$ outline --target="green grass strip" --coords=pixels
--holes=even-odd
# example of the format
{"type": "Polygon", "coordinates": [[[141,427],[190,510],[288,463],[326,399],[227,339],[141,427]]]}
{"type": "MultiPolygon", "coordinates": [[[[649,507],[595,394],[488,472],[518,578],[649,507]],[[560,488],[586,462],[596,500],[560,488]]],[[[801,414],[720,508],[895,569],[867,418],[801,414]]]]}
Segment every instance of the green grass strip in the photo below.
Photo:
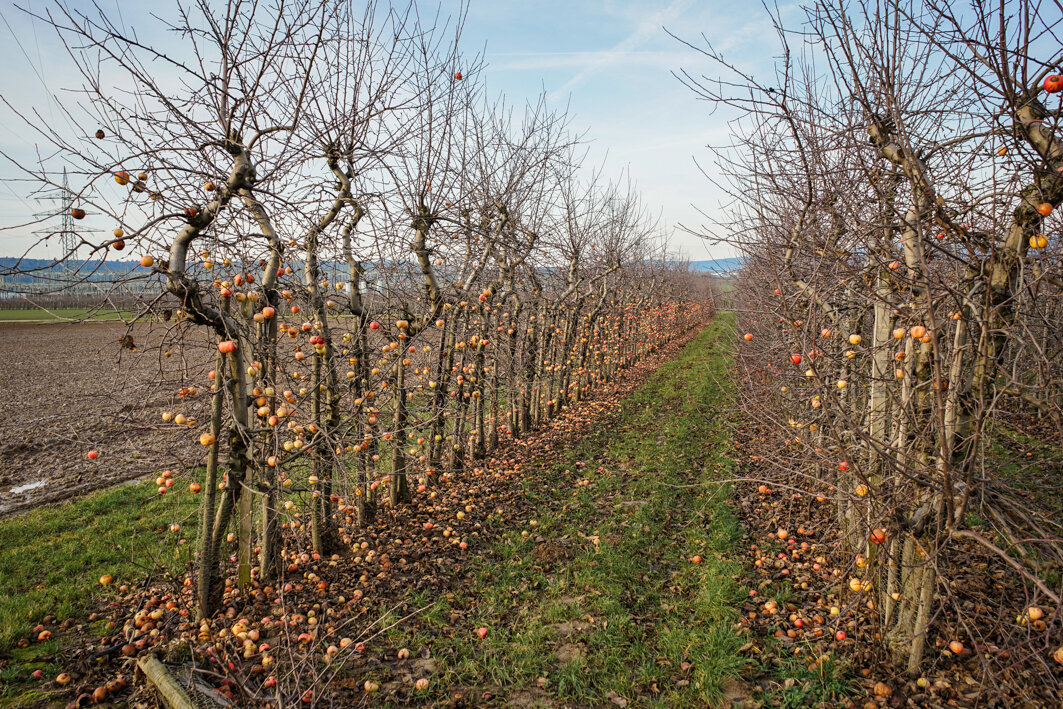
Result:
{"type": "Polygon", "coordinates": [[[484,565],[477,584],[457,602],[470,607],[476,622],[491,629],[483,643],[447,632],[446,614],[439,612],[438,638],[425,638],[441,662],[443,687],[495,687],[511,693],[533,691],[569,705],[588,706],[626,700],[640,706],[692,706],[720,704],[728,680],[739,675],[748,662],[738,652],[744,641],[734,628],[743,591],[738,582],[742,569],[733,552],[741,534],[737,520],[726,503],[731,486],[710,484],[735,473],[727,419],[734,415],[728,381],[732,319],[727,313],[688,344],[677,358],[661,367],[623,403],[617,424],[600,428],[580,442],[547,474],[525,482],[525,493],[542,504],[530,534],[510,534],[497,548],[502,560],[484,565]],[[571,552],[568,559],[545,566],[535,549],[553,545],[571,552]],[[584,463],[591,486],[575,487],[577,463],[584,463]]]}

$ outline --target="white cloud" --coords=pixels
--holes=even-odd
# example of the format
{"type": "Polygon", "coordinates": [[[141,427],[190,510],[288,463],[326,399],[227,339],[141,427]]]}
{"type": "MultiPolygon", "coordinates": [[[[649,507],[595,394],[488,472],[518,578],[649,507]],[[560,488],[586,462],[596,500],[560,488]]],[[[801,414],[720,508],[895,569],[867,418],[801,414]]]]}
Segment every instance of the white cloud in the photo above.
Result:
{"type": "Polygon", "coordinates": [[[550,100],[562,99],[574,88],[589,78],[618,63],[623,56],[661,33],[661,27],[677,19],[692,4],[694,0],[673,0],[665,9],[651,15],[640,22],[633,32],[609,50],[597,53],[588,66],[571,78],[563,85],[549,96],[550,100]]]}

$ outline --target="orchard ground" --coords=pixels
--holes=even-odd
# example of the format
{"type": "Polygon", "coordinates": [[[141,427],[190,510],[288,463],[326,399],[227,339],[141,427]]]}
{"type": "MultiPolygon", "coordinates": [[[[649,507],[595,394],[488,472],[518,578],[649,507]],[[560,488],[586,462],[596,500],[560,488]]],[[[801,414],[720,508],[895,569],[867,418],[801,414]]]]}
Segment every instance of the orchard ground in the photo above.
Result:
{"type": "MultiPolygon", "coordinates": [[[[340,704],[366,702],[365,682],[379,684],[374,701],[406,705],[628,706],[717,706],[779,699],[793,707],[841,700],[850,690],[840,663],[810,674],[800,663],[765,663],[749,652],[754,643],[738,612],[750,598],[751,578],[729,480],[740,474],[731,447],[736,415],[727,374],[732,362],[733,317],[726,312],[655,370],[644,368],[619,396],[590,400],[570,409],[529,447],[510,454],[519,460],[520,473],[475,481],[499,506],[484,518],[482,545],[464,559],[433,568],[413,554],[406,578],[377,590],[359,618],[368,649],[348,659],[347,667],[327,689],[340,704]],[[417,679],[428,679],[427,689],[415,689],[417,679]]],[[[101,670],[71,660],[113,630],[107,618],[119,621],[124,610],[114,590],[121,583],[134,589],[187,567],[192,549],[166,530],[177,506],[193,519],[195,501],[159,498],[152,483],[138,481],[0,522],[0,659],[0,706],[62,705],[71,693],[51,680],[64,670],[86,680],[101,670]],[[51,615],[55,638],[39,643],[31,627],[51,615]],[[116,584],[102,590],[98,578],[112,574],[116,584]]],[[[353,575],[333,581],[328,594],[339,594],[353,575]]],[[[755,639],[759,653],[776,643],[770,636],[755,639]]],[[[108,669],[131,678],[130,667],[108,669]]]]}

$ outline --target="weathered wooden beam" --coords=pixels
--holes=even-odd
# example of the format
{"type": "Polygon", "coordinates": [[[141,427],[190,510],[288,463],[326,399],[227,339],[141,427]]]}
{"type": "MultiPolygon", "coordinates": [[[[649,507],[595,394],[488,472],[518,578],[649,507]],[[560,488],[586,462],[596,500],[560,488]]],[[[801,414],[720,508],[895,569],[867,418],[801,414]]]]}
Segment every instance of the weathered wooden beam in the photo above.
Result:
{"type": "Polygon", "coordinates": [[[137,667],[144,675],[160,696],[164,705],[170,709],[196,709],[196,705],[174,677],[154,655],[147,655],[138,660],[137,667]]]}

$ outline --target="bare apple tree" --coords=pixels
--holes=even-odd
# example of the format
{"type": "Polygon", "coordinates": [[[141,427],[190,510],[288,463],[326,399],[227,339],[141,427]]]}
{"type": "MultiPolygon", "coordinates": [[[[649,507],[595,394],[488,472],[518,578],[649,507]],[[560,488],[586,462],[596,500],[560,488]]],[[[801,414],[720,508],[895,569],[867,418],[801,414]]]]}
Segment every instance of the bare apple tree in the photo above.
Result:
{"type": "MultiPolygon", "coordinates": [[[[1029,459],[1010,458],[1007,443],[1024,430],[1045,430],[1054,446],[1061,435],[1058,390],[1050,373],[1058,371],[1058,330],[1046,317],[1058,304],[1057,246],[1046,236],[1059,226],[1054,211],[1063,197],[1063,148],[1055,73],[1063,59],[1053,38],[1061,23],[1057,8],[1034,2],[961,13],[946,3],[895,2],[845,7],[811,2],[805,10],[813,48],[797,57],[789,49],[791,33],[778,24],[783,55],[771,80],[755,80],[704,44],[697,49],[722,69],[723,77],[680,76],[700,96],[735,111],[737,135],[719,163],[735,207],[713,233],[745,254],[747,275],[738,296],[745,327],[755,336],[744,348],[742,370],[750,415],[774,431],[780,447],[762,457],[794,486],[835,501],[835,520],[846,541],[849,577],[831,578],[874,609],[892,657],[914,674],[926,670],[929,646],[964,654],[974,645],[983,668],[1007,676],[1016,657],[1046,668],[1060,640],[1058,576],[1045,572],[1063,561],[1057,513],[1032,501],[1032,491],[1010,473],[1014,466],[1035,474],[1029,459]],[[960,574],[962,563],[973,555],[1015,580],[995,614],[991,597],[1000,595],[960,574]]],[[[1040,676],[1056,684],[1058,667],[1040,676]]]]}

